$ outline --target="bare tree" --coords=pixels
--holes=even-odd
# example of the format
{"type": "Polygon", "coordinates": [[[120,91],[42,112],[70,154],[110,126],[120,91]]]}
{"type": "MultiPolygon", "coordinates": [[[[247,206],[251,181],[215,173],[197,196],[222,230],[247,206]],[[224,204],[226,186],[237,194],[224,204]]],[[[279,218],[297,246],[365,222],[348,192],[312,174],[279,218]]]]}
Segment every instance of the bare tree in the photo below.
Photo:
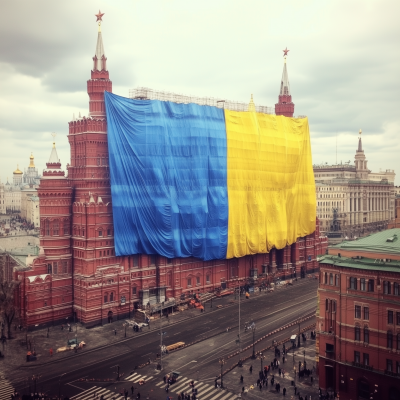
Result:
{"type": "Polygon", "coordinates": [[[0,283],[0,313],[4,321],[7,325],[7,335],[8,339],[11,339],[11,326],[14,319],[18,314],[18,309],[15,303],[15,297],[16,289],[20,282],[16,281],[11,281],[5,282],[0,283]]]}

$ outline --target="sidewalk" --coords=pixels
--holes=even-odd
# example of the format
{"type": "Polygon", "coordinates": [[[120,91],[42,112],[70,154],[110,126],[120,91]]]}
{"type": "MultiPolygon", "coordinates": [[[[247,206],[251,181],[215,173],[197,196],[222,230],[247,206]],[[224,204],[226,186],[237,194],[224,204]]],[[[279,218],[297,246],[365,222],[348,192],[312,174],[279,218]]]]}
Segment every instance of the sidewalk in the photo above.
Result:
{"type": "MultiPolygon", "coordinates": [[[[280,362],[280,368],[285,370],[285,374],[284,378],[279,376],[278,368],[271,370],[268,375],[268,386],[263,386],[261,392],[257,385],[258,374],[261,367],[261,361],[259,358],[254,360],[249,360],[244,363],[242,368],[237,367],[223,377],[224,386],[231,392],[235,393],[245,399],[255,399],[267,397],[269,399],[285,399],[298,398],[298,392],[305,399],[309,400],[311,395],[311,400],[318,399],[319,377],[314,371],[310,377],[303,377],[299,379],[298,374],[298,368],[299,360],[302,364],[305,358],[308,369],[312,370],[313,366],[315,367],[315,340],[307,339],[306,347],[302,346],[295,349],[294,356],[291,349],[287,355],[285,363],[283,363],[282,356],[277,358],[280,362]],[[276,382],[281,385],[280,393],[276,393],[275,386],[276,382]],[[271,378],[273,375],[275,379],[274,386],[271,385],[271,378]],[[286,396],[283,396],[283,388],[286,388],[286,396]],[[253,365],[253,372],[250,373],[249,367],[253,365]],[[243,377],[243,383],[239,382],[241,374],[243,377]],[[294,371],[295,366],[297,373],[295,378],[294,371]],[[294,381],[294,386],[291,385],[291,381],[294,381]],[[313,383],[311,383],[311,376],[313,377],[313,383]],[[242,393],[243,386],[246,390],[242,393]],[[305,356],[302,354],[305,350],[305,356]],[[297,390],[295,394],[295,386],[297,390]]],[[[274,350],[270,350],[264,354],[263,365],[269,365],[274,358],[274,350]]]]}

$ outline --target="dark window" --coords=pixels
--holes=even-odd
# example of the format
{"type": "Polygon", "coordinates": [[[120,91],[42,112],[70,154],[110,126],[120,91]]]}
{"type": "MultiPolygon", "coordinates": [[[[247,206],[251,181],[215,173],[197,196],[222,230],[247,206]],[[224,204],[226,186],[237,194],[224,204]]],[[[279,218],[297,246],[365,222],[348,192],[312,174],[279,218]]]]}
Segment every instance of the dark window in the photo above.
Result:
{"type": "Polygon", "coordinates": [[[396,324],[399,325],[400,325],[400,312],[396,312],[396,324]]]}
{"type": "Polygon", "coordinates": [[[369,331],[368,327],[364,327],[364,343],[369,344],[369,331]]]}
{"type": "Polygon", "coordinates": [[[196,284],[199,285],[200,283],[200,278],[198,275],[196,278],[196,284]]]}
{"type": "Polygon", "coordinates": [[[356,305],[355,308],[355,318],[361,318],[361,306],[356,305]]]}
{"type": "Polygon", "coordinates": [[[338,288],[339,284],[339,276],[337,273],[335,276],[335,286],[337,286],[338,288]]]}
{"type": "Polygon", "coordinates": [[[360,290],[362,291],[366,291],[366,282],[365,278],[361,278],[360,281],[360,290]]]}
{"type": "Polygon", "coordinates": [[[327,284],[328,282],[328,275],[325,271],[324,278],[324,283],[327,284]]]}
{"type": "Polygon", "coordinates": [[[53,222],[53,235],[54,235],[58,236],[59,234],[59,223],[57,220],[53,222]]]}
{"type": "Polygon", "coordinates": [[[134,267],[138,267],[139,265],[139,257],[138,255],[134,255],[133,258],[133,265],[134,267]]]}
{"type": "Polygon", "coordinates": [[[393,286],[393,294],[395,295],[399,295],[399,285],[396,281],[393,286]]]}
{"type": "Polygon", "coordinates": [[[329,301],[330,300],[326,299],[326,311],[329,311],[329,301]]]}
{"type": "Polygon", "coordinates": [[[396,337],[397,337],[397,346],[396,346],[398,351],[399,349],[400,351],[400,333],[398,333],[396,337]]]}
{"type": "Polygon", "coordinates": [[[369,320],[369,307],[364,307],[364,320],[369,320]]]}
{"type": "Polygon", "coordinates": [[[387,334],[387,348],[392,349],[393,347],[393,335],[391,331],[388,331],[387,334]]]}
{"type": "Polygon", "coordinates": [[[111,236],[111,229],[107,229],[107,236],[111,236]]]}
{"type": "Polygon", "coordinates": [[[385,281],[383,282],[384,288],[384,294],[391,294],[391,283],[387,281],[385,281]]]}
{"type": "Polygon", "coordinates": [[[109,250],[107,250],[107,255],[109,255],[109,250]]]}
{"type": "Polygon", "coordinates": [[[392,310],[388,310],[388,324],[393,324],[393,312],[392,310]]]}
{"type": "Polygon", "coordinates": [[[69,272],[68,269],[68,261],[62,261],[62,273],[66,273],[65,274],[69,272]]]}
{"type": "Polygon", "coordinates": [[[102,231],[98,231],[98,236],[101,237],[103,236],[103,232],[102,231]]]}
{"type": "Polygon", "coordinates": [[[360,341],[361,339],[360,331],[360,327],[357,327],[356,325],[355,330],[355,341],[360,341]]]}
{"type": "Polygon", "coordinates": [[[46,220],[45,223],[45,235],[48,236],[50,235],[50,224],[48,220],[46,220]]]}
{"type": "Polygon", "coordinates": [[[206,276],[206,282],[209,283],[210,281],[210,276],[208,273],[206,276]]]}
{"type": "Polygon", "coordinates": [[[52,264],[48,264],[48,274],[52,274],[52,264]]]}
{"type": "Polygon", "coordinates": [[[58,262],[53,262],[53,274],[58,274],[58,262]]]}
{"type": "Polygon", "coordinates": [[[333,353],[334,351],[334,345],[332,344],[326,343],[326,352],[329,353],[333,353]]]}
{"type": "Polygon", "coordinates": [[[166,260],[167,264],[172,264],[172,258],[167,258],[166,260]]]}
{"type": "Polygon", "coordinates": [[[150,265],[155,265],[156,263],[156,256],[154,255],[150,255],[150,265]]]}
{"type": "Polygon", "coordinates": [[[134,286],[132,288],[132,294],[135,295],[137,294],[137,288],[138,287],[134,286]]]}
{"type": "Polygon", "coordinates": [[[64,234],[65,235],[69,235],[69,223],[66,221],[65,221],[63,226],[64,234]]]}
{"type": "Polygon", "coordinates": [[[104,295],[104,303],[107,303],[108,301],[108,295],[104,295]]]}
{"type": "Polygon", "coordinates": [[[388,372],[392,372],[393,370],[393,363],[391,359],[387,359],[386,362],[386,369],[388,372]]]}
{"type": "Polygon", "coordinates": [[[369,279],[368,282],[368,292],[374,292],[374,281],[373,279],[369,279]]]}
{"type": "Polygon", "coordinates": [[[336,301],[332,301],[332,312],[336,312],[336,301]]]}
{"type": "Polygon", "coordinates": [[[329,276],[329,284],[332,285],[333,285],[333,276],[332,272],[329,276]]]}
{"type": "Polygon", "coordinates": [[[357,290],[357,279],[353,277],[350,277],[350,289],[357,290]]]}
{"type": "Polygon", "coordinates": [[[191,278],[188,278],[187,281],[187,285],[190,286],[192,285],[191,278]]]}
{"type": "Polygon", "coordinates": [[[360,363],[360,352],[358,351],[354,351],[354,362],[359,363],[360,363]]]}
{"type": "Polygon", "coordinates": [[[367,353],[363,353],[363,363],[365,366],[369,366],[369,354],[367,353]]]}
{"type": "Polygon", "coordinates": [[[121,304],[125,304],[126,302],[126,297],[125,296],[121,296],[121,304]]]}
{"type": "Polygon", "coordinates": [[[110,293],[110,302],[114,301],[114,293],[110,293]]]}

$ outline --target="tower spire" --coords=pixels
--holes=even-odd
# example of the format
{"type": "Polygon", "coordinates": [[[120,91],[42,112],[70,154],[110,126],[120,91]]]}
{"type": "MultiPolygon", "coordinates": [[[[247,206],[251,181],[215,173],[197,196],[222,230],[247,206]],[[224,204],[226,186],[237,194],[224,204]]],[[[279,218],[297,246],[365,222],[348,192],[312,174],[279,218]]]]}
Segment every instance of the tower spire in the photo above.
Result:
{"type": "Polygon", "coordinates": [[[294,109],[294,103],[292,102],[292,98],[290,92],[290,88],[288,76],[286,59],[289,51],[286,47],[286,49],[282,51],[284,52],[284,63],[281,82],[280,89],[279,98],[278,103],[275,104],[275,111],[276,115],[283,115],[287,117],[293,117],[294,109]]]}
{"type": "Polygon", "coordinates": [[[359,137],[358,148],[357,152],[363,152],[362,145],[362,141],[361,137],[362,131],[360,128],[359,133],[359,137]]]}
{"type": "Polygon", "coordinates": [[[102,38],[101,27],[102,18],[104,14],[99,9],[99,13],[94,15],[97,17],[96,23],[97,21],[98,23],[98,36],[97,40],[95,56],[93,58],[94,64],[93,71],[105,71],[107,70],[106,66],[106,62],[107,58],[105,56],[104,47],[102,38]]]}

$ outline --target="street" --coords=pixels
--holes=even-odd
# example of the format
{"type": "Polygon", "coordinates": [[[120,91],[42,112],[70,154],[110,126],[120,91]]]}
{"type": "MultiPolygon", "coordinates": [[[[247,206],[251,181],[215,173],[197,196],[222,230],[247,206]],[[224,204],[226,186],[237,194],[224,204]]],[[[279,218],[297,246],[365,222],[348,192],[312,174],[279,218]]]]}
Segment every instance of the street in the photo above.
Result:
{"type": "MultiPolygon", "coordinates": [[[[168,345],[181,341],[186,343],[199,342],[186,348],[163,356],[163,372],[157,371],[155,358],[160,346],[159,323],[152,323],[151,330],[146,330],[139,335],[96,349],[75,354],[72,352],[63,358],[42,360],[39,364],[29,363],[7,369],[7,359],[2,360],[2,368],[8,380],[22,393],[27,393],[36,384],[37,390],[56,396],[60,389],[62,396],[77,396],[81,392],[97,386],[119,392],[122,387],[130,388],[132,380],[124,381],[135,373],[144,376],[142,369],[134,369],[151,360],[150,366],[145,367],[147,376],[152,376],[155,380],[145,383],[143,391],[155,390],[156,384],[168,371],[179,371],[183,375],[213,385],[215,377],[220,373],[219,359],[238,351],[238,301],[232,294],[224,307],[218,309],[215,300],[212,309],[208,303],[205,313],[199,313],[191,318],[175,322],[172,315],[169,325],[165,317],[162,321],[162,331],[166,333],[162,343],[168,345]],[[120,382],[115,384],[119,365],[120,382]],[[83,382],[82,378],[94,380],[90,382],[83,382]]],[[[241,296],[241,332],[242,348],[253,343],[253,331],[244,332],[244,322],[255,322],[255,340],[278,328],[298,318],[315,312],[317,280],[301,279],[291,287],[279,289],[272,293],[264,293],[253,296],[248,300],[241,296]]],[[[281,338],[285,337],[290,333],[280,332],[281,338]]],[[[267,342],[263,347],[272,344],[267,342]]]]}

